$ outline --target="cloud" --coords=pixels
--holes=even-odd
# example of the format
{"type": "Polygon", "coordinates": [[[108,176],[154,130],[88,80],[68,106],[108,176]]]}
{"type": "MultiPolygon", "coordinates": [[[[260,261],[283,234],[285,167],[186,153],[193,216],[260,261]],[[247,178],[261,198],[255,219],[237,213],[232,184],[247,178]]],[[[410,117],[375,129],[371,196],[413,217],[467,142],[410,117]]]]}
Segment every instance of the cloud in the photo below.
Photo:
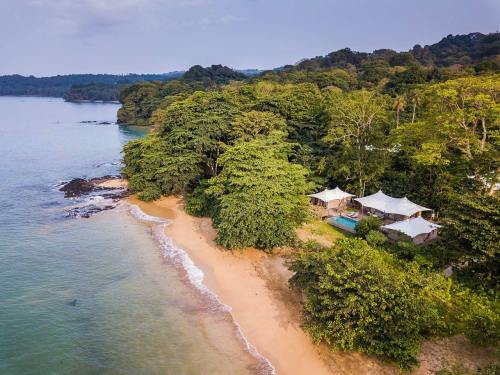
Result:
{"type": "Polygon", "coordinates": [[[143,22],[147,20],[146,14],[154,14],[153,9],[159,2],[159,0],[75,0],[30,0],[33,6],[44,10],[49,15],[49,21],[63,32],[84,36],[100,33],[108,29],[113,29],[130,21],[139,19],[143,22]]]}
{"type": "Polygon", "coordinates": [[[233,15],[228,14],[220,17],[204,17],[200,19],[199,23],[202,25],[226,24],[237,22],[241,20],[241,18],[233,15]]]}

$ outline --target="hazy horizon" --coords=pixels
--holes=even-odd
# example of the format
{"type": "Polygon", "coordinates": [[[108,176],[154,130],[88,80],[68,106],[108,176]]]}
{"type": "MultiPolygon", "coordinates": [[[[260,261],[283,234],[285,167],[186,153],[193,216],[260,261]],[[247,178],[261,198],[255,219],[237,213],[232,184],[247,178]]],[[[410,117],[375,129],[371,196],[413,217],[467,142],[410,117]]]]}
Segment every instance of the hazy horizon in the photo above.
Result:
{"type": "Polygon", "coordinates": [[[94,73],[124,74],[133,73],[164,73],[179,70],[187,70],[190,66],[220,64],[236,69],[271,69],[347,47],[357,51],[369,52],[383,47],[406,52],[416,44],[433,44],[450,34],[487,33],[497,31],[500,17],[500,2],[492,0],[448,0],[409,2],[382,0],[376,3],[360,0],[345,3],[341,1],[314,0],[307,2],[278,0],[265,2],[261,0],[123,0],[119,1],[91,0],[21,0],[0,3],[1,20],[0,25],[2,58],[0,62],[0,75],[15,74],[42,76],[94,73]]]}

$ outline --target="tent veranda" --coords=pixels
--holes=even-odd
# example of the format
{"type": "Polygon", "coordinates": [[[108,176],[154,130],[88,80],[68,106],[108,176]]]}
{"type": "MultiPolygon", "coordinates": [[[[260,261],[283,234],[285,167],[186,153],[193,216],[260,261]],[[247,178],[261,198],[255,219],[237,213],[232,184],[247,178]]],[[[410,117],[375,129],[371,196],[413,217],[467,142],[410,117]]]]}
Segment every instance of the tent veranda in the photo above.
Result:
{"type": "Polygon", "coordinates": [[[355,196],[355,195],[343,191],[337,187],[334,189],[330,189],[332,190],[325,189],[325,190],[318,193],[308,195],[311,197],[322,201],[323,202],[327,203],[333,200],[339,200],[351,198],[355,196]]]}
{"type": "Polygon", "coordinates": [[[428,221],[420,217],[415,217],[409,219],[382,226],[381,229],[386,232],[388,232],[389,238],[396,240],[400,238],[394,235],[390,232],[399,232],[404,234],[410,237],[414,243],[422,243],[429,240],[437,237],[437,230],[442,226],[428,221]]]}
{"type": "Polygon", "coordinates": [[[326,210],[323,214],[323,216],[327,216],[334,213],[334,211],[338,211],[343,209],[347,206],[347,202],[356,195],[348,193],[336,187],[335,189],[326,189],[323,191],[313,194],[308,195],[312,198],[312,203],[316,205],[324,207],[326,210]]]}
{"type": "Polygon", "coordinates": [[[354,200],[360,203],[363,208],[368,208],[376,210],[385,214],[399,215],[405,217],[410,217],[423,211],[431,211],[431,209],[421,206],[407,199],[406,197],[402,198],[394,198],[387,195],[380,190],[376,193],[362,198],[355,198],[354,200]]]}

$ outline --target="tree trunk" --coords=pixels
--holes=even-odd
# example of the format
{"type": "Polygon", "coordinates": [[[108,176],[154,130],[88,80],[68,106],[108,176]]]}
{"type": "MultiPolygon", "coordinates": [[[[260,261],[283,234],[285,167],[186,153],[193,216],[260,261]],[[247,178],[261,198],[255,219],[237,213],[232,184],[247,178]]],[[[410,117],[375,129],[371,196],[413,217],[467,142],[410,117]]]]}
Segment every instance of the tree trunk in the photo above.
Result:
{"type": "Polygon", "coordinates": [[[480,145],[480,152],[482,153],[484,151],[486,143],[487,136],[486,119],[484,118],[481,119],[482,131],[482,137],[480,145]]]}
{"type": "Polygon", "coordinates": [[[415,101],[413,104],[412,120],[412,123],[414,123],[416,114],[416,107],[417,105],[415,101]]]}

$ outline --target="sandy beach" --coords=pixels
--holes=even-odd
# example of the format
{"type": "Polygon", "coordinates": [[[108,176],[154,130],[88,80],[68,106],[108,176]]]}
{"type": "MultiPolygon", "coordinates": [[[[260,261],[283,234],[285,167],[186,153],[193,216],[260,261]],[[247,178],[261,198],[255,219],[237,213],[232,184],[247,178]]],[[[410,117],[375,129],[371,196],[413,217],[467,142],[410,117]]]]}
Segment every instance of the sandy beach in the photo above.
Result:
{"type": "Polygon", "coordinates": [[[128,181],[124,179],[115,178],[113,179],[106,179],[100,182],[96,183],[96,186],[106,188],[116,189],[121,188],[127,188],[128,186],[128,181]]]}
{"type": "Polygon", "coordinates": [[[219,247],[214,243],[215,231],[212,227],[210,219],[192,217],[185,213],[180,198],[169,197],[150,203],[141,202],[131,196],[128,202],[138,205],[146,214],[173,219],[173,223],[166,228],[167,235],[186,251],[198,267],[202,269],[205,275],[204,283],[217,294],[221,302],[231,306],[234,319],[239,324],[244,335],[260,354],[267,358],[276,369],[278,374],[302,375],[343,374],[394,374],[398,373],[394,367],[381,364],[378,360],[356,353],[332,353],[325,348],[313,344],[309,337],[301,328],[299,295],[288,287],[288,279],[291,275],[289,270],[283,265],[284,259],[277,255],[269,255],[254,249],[230,252],[219,247]]]}
{"type": "MultiPolygon", "coordinates": [[[[216,234],[210,219],[193,217],[184,212],[182,199],[174,197],[166,197],[154,202],[142,202],[133,196],[128,198],[129,203],[137,205],[148,215],[172,219],[172,223],[166,227],[166,234],[179,246],[186,251],[195,264],[204,272],[204,284],[216,294],[221,302],[232,307],[231,314],[240,327],[243,334],[252,346],[274,366],[278,374],[295,375],[321,375],[325,374],[358,375],[400,374],[398,368],[394,365],[360,353],[333,352],[323,345],[315,345],[301,327],[301,314],[300,295],[287,285],[291,274],[284,264],[285,258],[280,255],[270,255],[255,249],[246,249],[242,251],[229,251],[216,245],[214,239],[216,234]]],[[[433,374],[444,367],[460,363],[472,369],[480,367],[495,361],[495,356],[493,352],[475,347],[462,337],[455,337],[436,340],[424,344],[419,356],[420,366],[412,373],[416,375],[433,374]]]]}

